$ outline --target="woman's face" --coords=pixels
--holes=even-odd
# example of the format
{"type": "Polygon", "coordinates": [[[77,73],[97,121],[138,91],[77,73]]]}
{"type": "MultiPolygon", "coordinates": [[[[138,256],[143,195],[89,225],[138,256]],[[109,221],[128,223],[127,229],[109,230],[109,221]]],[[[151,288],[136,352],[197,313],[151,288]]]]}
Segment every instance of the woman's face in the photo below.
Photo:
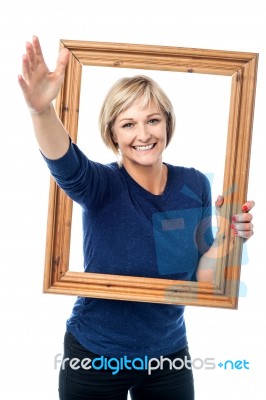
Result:
{"type": "Polygon", "coordinates": [[[144,110],[141,106],[141,101],[137,100],[129,108],[118,115],[113,125],[112,129],[114,141],[118,144],[122,157],[122,162],[125,167],[135,165],[152,166],[162,162],[162,153],[166,146],[167,137],[166,126],[166,119],[164,114],[160,108],[152,101],[144,110]]]}

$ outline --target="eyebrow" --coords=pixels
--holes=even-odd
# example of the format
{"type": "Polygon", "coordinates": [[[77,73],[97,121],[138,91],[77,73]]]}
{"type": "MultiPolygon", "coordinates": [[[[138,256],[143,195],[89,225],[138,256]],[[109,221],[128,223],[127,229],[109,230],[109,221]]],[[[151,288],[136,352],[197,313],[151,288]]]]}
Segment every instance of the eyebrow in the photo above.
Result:
{"type": "MultiPolygon", "coordinates": [[[[163,114],[159,113],[155,112],[157,113],[154,113],[147,115],[147,118],[149,118],[153,116],[157,116],[156,115],[160,116],[163,114]]],[[[119,121],[119,122],[126,121],[133,121],[134,119],[135,118],[130,118],[131,117],[127,118],[124,118],[120,120],[119,121]]]]}

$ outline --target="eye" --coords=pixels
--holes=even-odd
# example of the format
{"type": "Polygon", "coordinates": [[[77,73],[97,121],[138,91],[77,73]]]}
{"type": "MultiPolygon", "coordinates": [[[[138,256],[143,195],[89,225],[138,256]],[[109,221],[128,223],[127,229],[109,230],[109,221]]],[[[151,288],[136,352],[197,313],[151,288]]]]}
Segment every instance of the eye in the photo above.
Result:
{"type": "Polygon", "coordinates": [[[134,126],[134,124],[132,123],[127,123],[123,125],[122,128],[130,128],[134,126]]]}
{"type": "Polygon", "coordinates": [[[158,119],[152,119],[148,121],[148,124],[153,125],[155,125],[159,123],[161,121],[158,119]]]}

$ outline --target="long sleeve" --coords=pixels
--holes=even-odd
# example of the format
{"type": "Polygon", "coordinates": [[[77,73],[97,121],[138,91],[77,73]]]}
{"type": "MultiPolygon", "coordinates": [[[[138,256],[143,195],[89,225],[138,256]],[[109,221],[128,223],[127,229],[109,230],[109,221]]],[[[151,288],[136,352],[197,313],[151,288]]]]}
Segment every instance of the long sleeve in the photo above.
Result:
{"type": "Polygon", "coordinates": [[[82,206],[92,206],[104,202],[108,197],[110,189],[110,182],[118,179],[117,175],[113,170],[112,165],[103,165],[89,160],[85,154],[79,149],[77,145],[70,143],[69,149],[65,155],[59,159],[55,160],[50,160],[43,156],[53,177],[57,183],[66,193],[70,198],[82,206]]]}

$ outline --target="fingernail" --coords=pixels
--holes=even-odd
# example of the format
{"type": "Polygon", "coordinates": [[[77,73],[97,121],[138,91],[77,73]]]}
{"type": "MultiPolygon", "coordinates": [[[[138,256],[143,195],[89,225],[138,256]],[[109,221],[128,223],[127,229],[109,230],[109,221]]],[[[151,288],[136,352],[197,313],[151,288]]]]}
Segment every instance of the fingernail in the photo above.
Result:
{"type": "Polygon", "coordinates": [[[234,229],[235,229],[235,225],[233,224],[231,224],[231,228],[234,229]]]}
{"type": "Polygon", "coordinates": [[[238,235],[238,231],[236,229],[234,232],[235,235],[238,235]]]}
{"type": "Polygon", "coordinates": [[[247,205],[244,205],[242,208],[243,211],[245,212],[249,209],[247,205]]]}
{"type": "Polygon", "coordinates": [[[232,219],[232,221],[236,222],[237,220],[236,216],[233,216],[232,219]]]}

